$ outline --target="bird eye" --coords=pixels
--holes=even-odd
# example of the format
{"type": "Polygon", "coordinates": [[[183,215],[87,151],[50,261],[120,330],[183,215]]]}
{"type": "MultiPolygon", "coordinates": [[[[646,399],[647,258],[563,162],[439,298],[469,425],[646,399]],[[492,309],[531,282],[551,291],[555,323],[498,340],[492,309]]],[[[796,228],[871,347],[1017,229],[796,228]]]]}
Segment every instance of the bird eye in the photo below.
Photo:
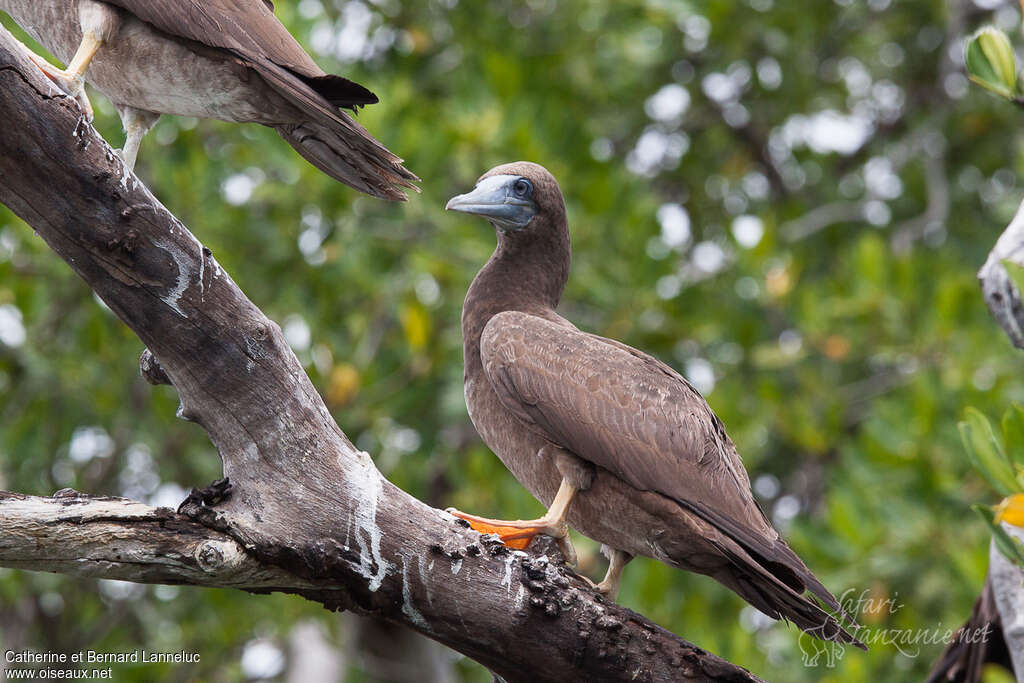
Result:
{"type": "Polygon", "coordinates": [[[522,198],[528,197],[532,192],[533,187],[530,181],[520,177],[513,185],[513,191],[516,196],[522,198]]]}

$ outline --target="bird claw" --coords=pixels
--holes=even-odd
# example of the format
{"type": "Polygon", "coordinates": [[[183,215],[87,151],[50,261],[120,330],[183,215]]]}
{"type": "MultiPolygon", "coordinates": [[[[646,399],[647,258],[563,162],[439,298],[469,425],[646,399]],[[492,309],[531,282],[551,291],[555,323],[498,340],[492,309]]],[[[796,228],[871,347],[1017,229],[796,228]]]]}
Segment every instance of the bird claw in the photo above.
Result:
{"type": "Polygon", "coordinates": [[[599,583],[593,582],[590,578],[580,574],[577,574],[588,586],[596,592],[609,600],[614,601],[617,595],[618,587],[606,578],[599,583]]]}
{"type": "Polygon", "coordinates": [[[84,88],[84,76],[73,76],[57,68],[35,53],[28,50],[27,54],[30,60],[56,85],[68,96],[76,101],[82,110],[87,122],[91,123],[94,118],[94,111],[84,88]]]}
{"type": "Polygon", "coordinates": [[[567,532],[564,537],[556,537],[566,565],[573,567],[578,566],[578,560],[576,552],[567,532]]]}

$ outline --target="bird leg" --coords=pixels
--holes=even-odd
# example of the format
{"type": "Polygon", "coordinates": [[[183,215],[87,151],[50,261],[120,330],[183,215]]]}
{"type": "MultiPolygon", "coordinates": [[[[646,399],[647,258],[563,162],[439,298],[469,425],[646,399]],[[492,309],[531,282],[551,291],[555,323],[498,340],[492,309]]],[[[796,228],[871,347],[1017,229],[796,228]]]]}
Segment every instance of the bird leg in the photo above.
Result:
{"type": "Polygon", "coordinates": [[[70,87],[67,83],[68,79],[63,71],[52,65],[39,55],[34,52],[22,43],[26,56],[52,81],[66,94],[76,100],[83,111],[88,122],[92,121],[94,116],[92,107],[83,89],[79,89],[77,93],[72,93],[70,87]]]}
{"type": "Polygon", "coordinates": [[[84,74],[96,53],[103,44],[111,40],[120,28],[122,19],[118,9],[98,0],[79,0],[78,5],[79,22],[82,30],[82,39],[76,52],[67,68],[62,70],[56,68],[37,55],[28,51],[33,62],[59,87],[71,97],[77,100],[89,122],[93,120],[93,110],[84,89],[84,74]]]}
{"type": "Polygon", "coordinates": [[[532,520],[497,520],[470,515],[459,511],[454,508],[447,508],[449,513],[468,522],[470,526],[481,533],[496,534],[507,546],[518,549],[525,549],[535,535],[544,534],[556,539],[565,558],[566,564],[576,565],[576,554],[568,534],[568,526],[566,519],[570,503],[577,490],[563,477],[557,493],[546,514],[540,518],[532,520]]]}
{"type": "Polygon", "coordinates": [[[624,551],[602,546],[602,551],[609,559],[609,567],[603,580],[599,583],[595,583],[586,576],[579,576],[591,587],[612,601],[616,600],[624,567],[633,559],[632,555],[624,551]]]}
{"type": "Polygon", "coordinates": [[[159,114],[145,111],[126,106],[118,106],[119,113],[126,136],[125,142],[120,154],[128,170],[133,171],[141,142],[146,133],[150,130],[159,118],[159,114]]]}
{"type": "Polygon", "coordinates": [[[38,55],[29,51],[28,56],[44,73],[51,80],[68,95],[77,101],[84,112],[88,121],[92,121],[94,116],[93,109],[84,89],[84,73],[93,57],[103,43],[95,31],[87,30],[83,35],[80,45],[68,67],[62,70],[55,67],[38,55]]]}
{"type": "Polygon", "coordinates": [[[625,566],[633,558],[630,554],[620,550],[612,549],[609,558],[609,567],[603,580],[594,587],[610,600],[615,601],[619,590],[622,574],[625,566]]]}

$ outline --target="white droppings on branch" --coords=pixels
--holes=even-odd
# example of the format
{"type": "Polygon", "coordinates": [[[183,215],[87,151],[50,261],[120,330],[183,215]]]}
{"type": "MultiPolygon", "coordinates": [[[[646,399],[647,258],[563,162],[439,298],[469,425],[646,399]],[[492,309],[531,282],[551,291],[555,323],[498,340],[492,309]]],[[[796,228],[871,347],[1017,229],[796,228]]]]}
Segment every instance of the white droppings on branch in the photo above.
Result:
{"type": "Polygon", "coordinates": [[[432,559],[428,564],[426,572],[424,570],[424,556],[418,556],[417,567],[421,584],[428,604],[433,608],[433,597],[431,589],[431,583],[426,575],[428,572],[432,570],[434,563],[432,559]]]}
{"type": "Polygon", "coordinates": [[[380,551],[382,532],[376,521],[377,504],[382,488],[381,476],[368,453],[357,450],[355,458],[339,456],[339,466],[347,475],[344,483],[347,487],[349,496],[356,504],[352,514],[355,530],[355,539],[360,548],[360,562],[355,568],[361,575],[368,579],[371,592],[378,590],[392,565],[384,559],[380,551]]]}
{"type": "Polygon", "coordinates": [[[89,122],[86,117],[84,112],[82,112],[79,117],[78,121],[72,131],[72,136],[79,139],[82,151],[86,150],[91,143],[92,136],[83,134],[82,131],[89,131],[89,122]]]}
{"type": "Polygon", "coordinates": [[[205,268],[205,254],[201,244],[196,240],[199,250],[199,257],[200,263],[199,274],[200,296],[200,301],[205,304],[205,286],[204,282],[205,268]]]}
{"type": "Polygon", "coordinates": [[[137,179],[133,172],[128,168],[121,154],[112,149],[108,149],[107,156],[109,161],[118,161],[120,169],[120,175],[119,184],[122,190],[126,194],[135,189],[138,183],[137,179]]]}
{"type": "Polygon", "coordinates": [[[461,558],[457,558],[452,560],[451,561],[451,573],[457,576],[461,569],[463,562],[461,558]]]}
{"type": "Polygon", "coordinates": [[[180,300],[189,285],[193,273],[193,269],[189,261],[189,256],[175,243],[163,240],[154,240],[154,246],[168,252],[171,256],[178,268],[175,284],[171,291],[159,298],[166,304],[174,310],[182,317],[188,319],[187,315],[180,306],[180,300]]]}
{"type": "Polygon", "coordinates": [[[412,593],[409,581],[406,559],[403,555],[402,560],[402,594],[403,598],[402,611],[411,621],[415,625],[425,630],[430,630],[426,620],[422,614],[415,606],[413,602],[412,593]]]}
{"type": "Polygon", "coordinates": [[[519,585],[517,594],[515,600],[515,607],[516,611],[521,610],[525,596],[525,588],[521,582],[519,585]]]}
{"type": "Polygon", "coordinates": [[[510,594],[512,575],[512,566],[515,561],[526,554],[519,551],[509,552],[504,561],[505,569],[501,585],[506,587],[506,593],[510,594]]]}

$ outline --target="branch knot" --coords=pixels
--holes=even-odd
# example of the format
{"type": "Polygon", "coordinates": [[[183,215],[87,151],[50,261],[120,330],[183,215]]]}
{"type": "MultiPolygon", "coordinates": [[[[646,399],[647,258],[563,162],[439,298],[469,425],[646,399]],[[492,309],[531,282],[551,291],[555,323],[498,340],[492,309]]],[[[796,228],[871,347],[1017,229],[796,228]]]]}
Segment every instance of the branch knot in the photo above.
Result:
{"type": "Polygon", "coordinates": [[[194,556],[199,567],[208,573],[216,573],[225,564],[225,556],[220,547],[220,543],[212,541],[204,541],[196,550],[194,556]]]}

